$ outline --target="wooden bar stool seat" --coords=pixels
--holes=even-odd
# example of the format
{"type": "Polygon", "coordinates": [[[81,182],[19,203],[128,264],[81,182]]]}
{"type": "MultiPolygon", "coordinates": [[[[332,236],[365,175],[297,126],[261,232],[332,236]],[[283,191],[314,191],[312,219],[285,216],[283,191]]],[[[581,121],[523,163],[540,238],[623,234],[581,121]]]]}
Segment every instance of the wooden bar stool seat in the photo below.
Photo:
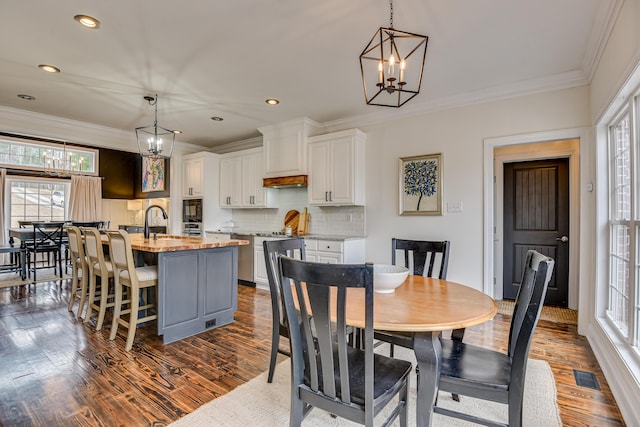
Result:
{"type": "Polygon", "coordinates": [[[119,324],[128,329],[125,351],[131,351],[135,334],[138,325],[157,318],[156,302],[158,298],[158,275],[157,266],[150,266],[136,267],[134,260],[129,234],[123,230],[106,231],[109,241],[110,256],[115,270],[115,303],[111,331],[110,340],[115,339],[119,324]],[[125,299],[125,291],[127,291],[129,298],[125,299]]]}

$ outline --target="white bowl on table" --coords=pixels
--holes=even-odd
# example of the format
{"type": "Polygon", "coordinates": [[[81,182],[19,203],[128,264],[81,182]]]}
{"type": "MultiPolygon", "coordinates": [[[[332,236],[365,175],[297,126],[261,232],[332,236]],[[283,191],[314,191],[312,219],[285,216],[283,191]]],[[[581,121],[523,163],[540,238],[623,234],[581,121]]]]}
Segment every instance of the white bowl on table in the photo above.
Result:
{"type": "Polygon", "coordinates": [[[409,274],[408,268],[402,266],[381,264],[374,264],[374,292],[379,293],[393,293],[397,287],[403,283],[409,274]]]}

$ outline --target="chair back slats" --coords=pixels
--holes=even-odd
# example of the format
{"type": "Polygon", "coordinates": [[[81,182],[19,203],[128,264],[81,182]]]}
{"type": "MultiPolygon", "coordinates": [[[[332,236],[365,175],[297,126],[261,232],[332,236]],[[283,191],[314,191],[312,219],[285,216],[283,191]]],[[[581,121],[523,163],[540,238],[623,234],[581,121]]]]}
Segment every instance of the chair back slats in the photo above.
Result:
{"type": "Polygon", "coordinates": [[[413,275],[418,275],[442,279],[446,279],[448,266],[450,241],[425,241],[398,239],[392,238],[392,264],[396,264],[397,251],[401,251],[405,267],[409,268],[413,275]]]}
{"type": "Polygon", "coordinates": [[[296,321],[301,322],[301,328],[290,328],[294,377],[305,382],[310,389],[348,404],[352,404],[349,355],[347,338],[346,301],[348,289],[365,287],[366,291],[365,326],[366,334],[364,339],[366,388],[365,395],[365,405],[373,403],[373,265],[342,265],[315,263],[296,260],[289,257],[279,256],[283,299],[290,324],[296,321]],[[295,288],[295,303],[291,286],[292,282],[295,288]],[[332,323],[332,312],[335,317],[332,323]]]}

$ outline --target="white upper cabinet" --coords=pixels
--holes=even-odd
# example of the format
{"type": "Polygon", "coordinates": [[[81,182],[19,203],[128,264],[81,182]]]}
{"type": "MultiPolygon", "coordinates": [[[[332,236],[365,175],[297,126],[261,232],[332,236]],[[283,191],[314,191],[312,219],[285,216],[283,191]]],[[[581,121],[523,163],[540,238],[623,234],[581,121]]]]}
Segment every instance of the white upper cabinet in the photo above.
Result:
{"type": "Polygon", "coordinates": [[[194,156],[185,156],[183,160],[183,188],[182,195],[186,198],[193,198],[197,197],[200,198],[203,196],[204,166],[204,156],[197,154],[194,156]]]}
{"type": "Polygon", "coordinates": [[[258,129],[263,135],[264,159],[264,178],[270,178],[300,175],[307,175],[307,147],[309,135],[317,133],[320,128],[319,124],[307,118],[301,118],[269,126],[262,127],[258,129]]]}
{"type": "Polygon", "coordinates": [[[352,129],[309,138],[309,171],[308,200],[310,205],[338,206],[343,205],[365,205],[365,148],[366,134],[356,129],[352,129]]]}
{"type": "Polygon", "coordinates": [[[224,155],[221,161],[220,192],[220,206],[231,208],[255,208],[278,207],[278,192],[274,189],[270,189],[262,187],[262,179],[264,172],[263,148],[244,150],[224,155]]]}
{"type": "Polygon", "coordinates": [[[220,189],[219,193],[220,197],[220,206],[224,208],[233,208],[240,207],[242,202],[241,193],[241,181],[242,177],[241,160],[240,156],[233,156],[229,157],[222,157],[220,163],[220,189]]]}

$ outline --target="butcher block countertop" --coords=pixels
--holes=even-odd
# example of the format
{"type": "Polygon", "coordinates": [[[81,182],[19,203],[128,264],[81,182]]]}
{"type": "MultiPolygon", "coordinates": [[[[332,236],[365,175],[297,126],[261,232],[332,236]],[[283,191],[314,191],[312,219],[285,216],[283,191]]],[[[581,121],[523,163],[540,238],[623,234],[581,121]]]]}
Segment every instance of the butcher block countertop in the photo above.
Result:
{"type": "MultiPolygon", "coordinates": [[[[158,234],[156,239],[151,235],[149,239],[145,239],[142,233],[130,234],[132,250],[148,252],[166,252],[203,249],[220,247],[250,245],[250,241],[233,239],[225,240],[218,240],[210,238],[194,237],[158,234]]],[[[105,240],[108,237],[104,236],[105,240]]]]}

